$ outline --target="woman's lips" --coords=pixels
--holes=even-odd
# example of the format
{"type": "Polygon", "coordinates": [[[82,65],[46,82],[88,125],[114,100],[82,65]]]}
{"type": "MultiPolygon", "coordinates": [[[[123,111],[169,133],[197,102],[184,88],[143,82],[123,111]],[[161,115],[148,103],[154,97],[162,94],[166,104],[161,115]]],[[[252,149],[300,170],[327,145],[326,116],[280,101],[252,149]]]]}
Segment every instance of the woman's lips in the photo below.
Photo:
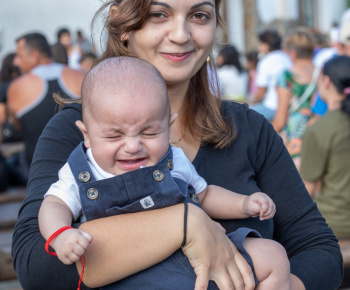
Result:
{"type": "Polygon", "coordinates": [[[138,169],[142,166],[146,166],[148,162],[148,158],[139,158],[141,159],[137,159],[129,160],[128,159],[122,160],[117,160],[118,167],[126,171],[130,171],[138,169]]]}
{"type": "Polygon", "coordinates": [[[184,60],[188,58],[191,55],[192,51],[184,53],[162,53],[162,55],[166,58],[170,60],[179,62],[184,60]]]}

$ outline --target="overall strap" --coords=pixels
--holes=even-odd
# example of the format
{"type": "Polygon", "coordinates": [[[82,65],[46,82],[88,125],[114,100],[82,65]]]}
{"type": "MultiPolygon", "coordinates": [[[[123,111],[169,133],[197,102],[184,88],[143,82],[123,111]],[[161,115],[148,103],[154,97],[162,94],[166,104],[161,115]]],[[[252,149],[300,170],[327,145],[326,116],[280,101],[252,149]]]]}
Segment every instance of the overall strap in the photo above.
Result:
{"type": "Polygon", "coordinates": [[[94,176],[88,163],[88,161],[86,155],[86,149],[84,145],[84,142],[81,142],[74,150],[71,154],[68,159],[68,163],[72,172],[73,175],[77,183],[78,184],[82,184],[80,183],[90,181],[94,181],[96,180],[94,176]]]}

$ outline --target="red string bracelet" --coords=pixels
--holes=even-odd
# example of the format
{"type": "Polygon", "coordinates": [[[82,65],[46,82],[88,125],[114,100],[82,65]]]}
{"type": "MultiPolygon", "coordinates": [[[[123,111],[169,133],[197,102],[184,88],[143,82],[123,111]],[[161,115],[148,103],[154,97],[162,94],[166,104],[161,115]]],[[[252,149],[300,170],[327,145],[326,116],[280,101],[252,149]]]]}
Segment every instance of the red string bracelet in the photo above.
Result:
{"type": "MultiPolygon", "coordinates": [[[[49,249],[49,245],[53,239],[66,230],[71,229],[73,229],[73,227],[69,226],[65,226],[59,229],[50,236],[47,240],[45,244],[45,249],[47,253],[53,256],[57,256],[58,255],[54,252],[51,252],[49,249]]],[[[78,288],[76,289],[80,290],[81,283],[83,278],[85,265],[85,259],[84,255],[80,257],[80,260],[82,264],[82,271],[79,280],[78,288]]]]}

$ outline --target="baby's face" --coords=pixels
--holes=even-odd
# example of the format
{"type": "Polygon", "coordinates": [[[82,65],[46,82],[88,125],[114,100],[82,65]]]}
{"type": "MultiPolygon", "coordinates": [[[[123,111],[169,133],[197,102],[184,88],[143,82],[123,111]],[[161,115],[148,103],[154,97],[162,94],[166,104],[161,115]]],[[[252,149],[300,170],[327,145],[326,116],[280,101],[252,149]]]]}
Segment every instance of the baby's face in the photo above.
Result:
{"type": "MultiPolygon", "coordinates": [[[[156,164],[167,152],[169,145],[169,136],[170,132],[169,119],[169,113],[167,109],[167,97],[154,96],[150,91],[147,90],[140,92],[140,96],[130,97],[116,101],[113,97],[109,102],[99,103],[85,119],[84,124],[87,130],[87,134],[85,134],[85,146],[91,149],[94,157],[96,161],[102,169],[112,174],[117,175],[140,168],[140,166],[151,166],[156,164]]],[[[158,90],[155,94],[165,93],[158,90]]]]}

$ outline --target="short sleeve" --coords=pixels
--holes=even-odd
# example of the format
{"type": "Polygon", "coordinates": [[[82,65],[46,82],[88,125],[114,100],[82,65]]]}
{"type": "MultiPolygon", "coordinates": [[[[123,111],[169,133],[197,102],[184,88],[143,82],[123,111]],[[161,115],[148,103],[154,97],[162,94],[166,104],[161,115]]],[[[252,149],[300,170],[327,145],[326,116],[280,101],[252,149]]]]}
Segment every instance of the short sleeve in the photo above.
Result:
{"type": "Polygon", "coordinates": [[[47,192],[44,197],[51,195],[56,197],[60,199],[68,206],[74,217],[74,220],[77,220],[81,214],[82,209],[80,199],[78,186],[71,171],[68,163],[66,163],[61,169],[58,174],[59,180],[53,184],[51,186],[47,192]]]}
{"type": "Polygon", "coordinates": [[[256,83],[257,87],[268,87],[269,81],[268,66],[267,68],[268,64],[266,61],[266,59],[261,59],[258,64],[257,67],[256,83]]]}
{"type": "Polygon", "coordinates": [[[275,86],[283,88],[287,88],[287,73],[285,70],[284,72],[280,74],[277,81],[277,85],[275,86]]]}
{"type": "Polygon", "coordinates": [[[300,174],[303,180],[313,182],[319,180],[323,176],[326,165],[328,155],[325,147],[326,140],[321,140],[314,131],[312,127],[305,129],[303,137],[301,156],[301,161],[300,174]]]}
{"type": "Polygon", "coordinates": [[[207,183],[204,178],[201,177],[197,172],[194,166],[193,165],[185,155],[183,151],[179,148],[174,147],[176,148],[173,148],[173,154],[174,168],[171,173],[173,177],[175,177],[183,180],[189,184],[195,189],[195,193],[197,194],[201,192],[207,187],[207,183]]]}

